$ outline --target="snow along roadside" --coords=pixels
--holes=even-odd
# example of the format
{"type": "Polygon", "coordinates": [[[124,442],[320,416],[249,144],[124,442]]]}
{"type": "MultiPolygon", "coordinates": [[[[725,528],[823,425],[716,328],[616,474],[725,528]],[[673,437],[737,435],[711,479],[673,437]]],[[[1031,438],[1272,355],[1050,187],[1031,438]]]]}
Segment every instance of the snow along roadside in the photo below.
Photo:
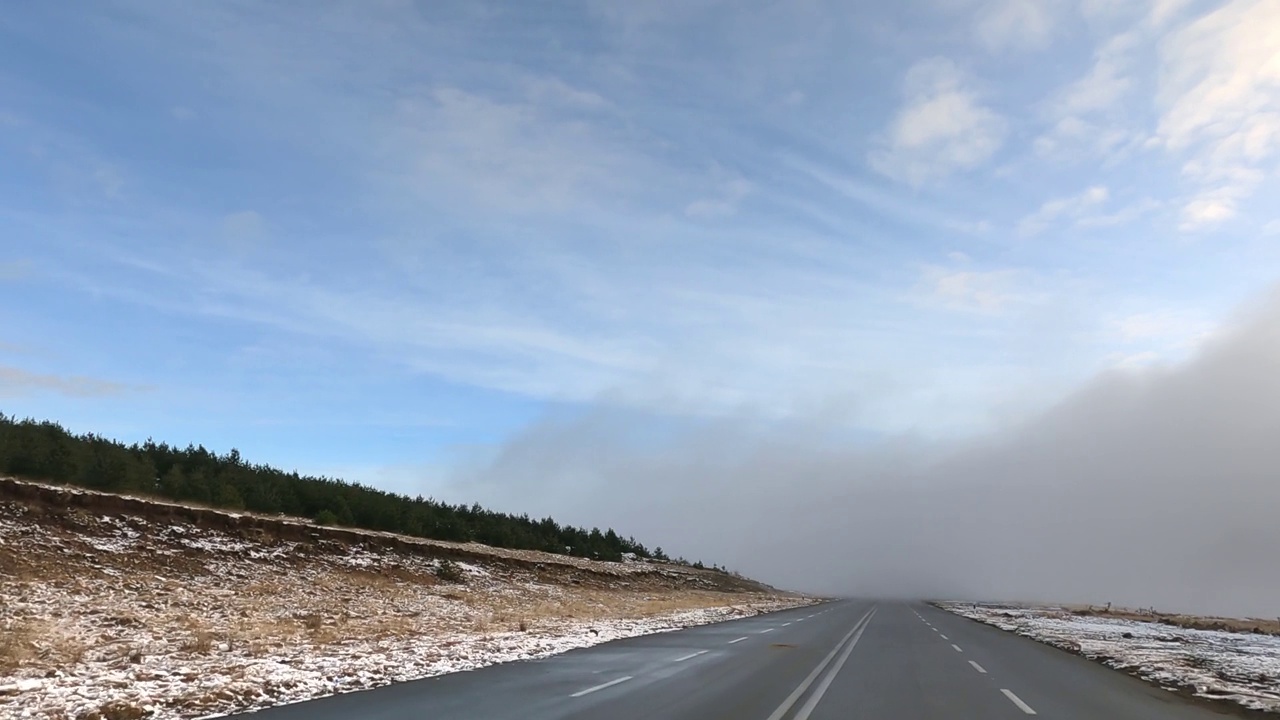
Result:
{"type": "Polygon", "coordinates": [[[1074,615],[1062,608],[938,602],[940,609],[1088,657],[1166,688],[1188,691],[1197,697],[1234,702],[1250,709],[1280,712],[1280,637],[1262,634],[1186,629],[1144,621],[1074,615]]]}
{"type": "Polygon", "coordinates": [[[448,673],[476,669],[497,663],[541,658],[614,640],[707,624],[812,603],[804,599],[777,599],[673,613],[633,620],[620,619],[571,622],[527,632],[455,633],[442,636],[342,642],[321,646],[296,646],[283,654],[257,658],[234,652],[184,658],[178,662],[165,662],[166,658],[148,658],[138,664],[100,674],[60,673],[55,677],[0,680],[0,716],[7,718],[76,718],[111,707],[137,708],[144,718],[167,719],[246,711],[448,673]]]}

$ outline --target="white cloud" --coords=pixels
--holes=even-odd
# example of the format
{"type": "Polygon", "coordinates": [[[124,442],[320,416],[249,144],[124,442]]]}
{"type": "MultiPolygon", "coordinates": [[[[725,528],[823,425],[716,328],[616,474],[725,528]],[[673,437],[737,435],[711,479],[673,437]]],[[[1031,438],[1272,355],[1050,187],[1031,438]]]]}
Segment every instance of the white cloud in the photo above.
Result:
{"type": "MultiPolygon", "coordinates": [[[[1106,32],[1124,23],[1149,22],[1154,6],[1170,4],[1170,0],[1078,0],[1078,7],[1080,14],[1095,31],[1106,32]]],[[[1174,0],[1175,3],[1180,3],[1184,0],[1174,0]]]]}
{"type": "Polygon", "coordinates": [[[1076,222],[1078,227],[1107,227],[1125,224],[1156,210],[1163,206],[1161,202],[1151,198],[1144,198],[1109,213],[1091,214],[1082,215],[1076,222]]]}
{"type": "Polygon", "coordinates": [[[1280,235],[1280,220],[1273,220],[1264,225],[1262,229],[1262,234],[1265,236],[1275,236],[1280,235]]]}
{"type": "Polygon", "coordinates": [[[740,201],[749,195],[753,189],[753,184],[742,178],[736,177],[722,182],[715,195],[711,197],[701,198],[688,204],[685,209],[685,215],[691,218],[700,219],[711,219],[728,217],[737,213],[740,201]]]}
{"type": "Polygon", "coordinates": [[[1119,347],[1111,358],[1113,364],[1126,366],[1183,360],[1201,347],[1213,337],[1215,325],[1203,311],[1191,309],[1162,309],[1153,311],[1136,312],[1111,318],[1106,321],[1105,340],[1119,347]]]}
{"type": "Polygon", "coordinates": [[[644,162],[643,156],[629,151],[623,139],[606,124],[581,115],[584,110],[593,113],[604,106],[600,96],[571,88],[556,79],[526,83],[522,95],[514,98],[501,98],[452,87],[440,87],[426,93],[415,93],[404,96],[385,134],[384,159],[388,166],[399,169],[393,173],[396,189],[410,188],[426,199],[461,198],[480,206],[516,212],[563,211],[599,200],[630,196],[621,188],[633,186],[642,174],[636,164],[644,162]]]}
{"type": "Polygon", "coordinates": [[[1149,22],[1153,25],[1158,26],[1163,25],[1174,18],[1184,10],[1187,6],[1191,4],[1192,0],[1151,0],[1151,6],[1148,17],[1149,22]]]}
{"type": "Polygon", "coordinates": [[[1204,193],[1187,202],[1182,209],[1182,221],[1178,227],[1182,230],[1188,232],[1219,224],[1234,217],[1238,209],[1237,193],[1228,188],[1224,188],[1204,193]]]}
{"type": "Polygon", "coordinates": [[[1114,164],[1126,157],[1134,150],[1142,146],[1149,138],[1141,132],[1110,122],[1090,122],[1074,116],[1060,118],[1052,127],[1033,142],[1033,149],[1040,156],[1057,160],[1078,160],[1082,158],[1101,159],[1104,164],[1114,164]]]}
{"type": "Polygon", "coordinates": [[[1012,49],[1022,50],[1043,48],[1049,43],[1057,20],[1058,3],[1054,0],[989,0],[980,8],[975,30],[978,39],[989,51],[996,52],[1012,49]]]}
{"type": "Polygon", "coordinates": [[[1120,370],[1140,370],[1163,364],[1166,359],[1160,353],[1152,351],[1142,351],[1134,353],[1112,353],[1106,356],[1103,360],[1104,367],[1120,370]]]}
{"type": "Polygon", "coordinates": [[[1018,285],[1024,273],[1018,270],[1006,269],[987,271],[964,270],[931,265],[924,268],[919,287],[928,303],[939,305],[948,309],[993,314],[1006,309],[1010,306],[1026,299],[1026,294],[1020,291],[1018,285]]]}
{"type": "Polygon", "coordinates": [[[543,105],[551,105],[584,110],[605,110],[613,106],[599,94],[574,87],[555,77],[539,76],[526,78],[523,84],[526,96],[533,103],[543,105]]]}
{"type": "Polygon", "coordinates": [[[987,220],[965,220],[957,219],[943,223],[943,227],[948,230],[968,235],[984,235],[990,232],[992,228],[992,223],[987,220]]]}
{"type": "Polygon", "coordinates": [[[1079,220],[1091,209],[1106,202],[1110,196],[1108,188],[1104,186],[1093,186],[1074,196],[1058,198],[1047,201],[1034,213],[1022,219],[1018,226],[1018,233],[1025,238],[1038,234],[1048,228],[1052,222],[1060,218],[1066,218],[1074,221],[1079,220]]]}
{"type": "Polygon", "coordinates": [[[63,376],[44,373],[37,373],[14,367],[0,366],[0,397],[18,397],[40,392],[50,392],[74,398],[96,398],[112,396],[146,389],[140,387],[99,379],[79,376],[63,376]]]}
{"type": "Polygon", "coordinates": [[[941,57],[921,61],[911,68],[904,81],[905,103],[890,124],[879,148],[869,155],[869,164],[876,170],[890,177],[916,185],[957,172],[974,168],[986,162],[1001,146],[1007,125],[998,114],[980,103],[976,93],[968,87],[962,74],[952,61],[941,57]]]}
{"type": "Polygon", "coordinates": [[[1069,117],[1111,109],[1129,91],[1133,84],[1130,68],[1130,54],[1138,40],[1134,32],[1125,32],[1114,36],[1101,46],[1096,53],[1093,66],[1087,75],[1062,89],[1052,103],[1058,116],[1069,117]]]}
{"type": "Polygon", "coordinates": [[[791,155],[783,155],[782,160],[787,167],[819,185],[877,213],[892,217],[901,222],[968,234],[980,234],[991,228],[988,221],[973,221],[940,211],[929,203],[923,202],[917,197],[904,197],[879,183],[841,173],[791,155]]]}
{"type": "Polygon", "coordinates": [[[1215,225],[1236,216],[1240,205],[1266,176],[1262,169],[1280,150],[1280,112],[1280,55],[1280,4],[1270,0],[1235,0],[1195,20],[1170,34],[1160,46],[1161,63],[1157,104],[1161,112],[1157,130],[1158,139],[1171,152],[1187,152],[1191,157],[1183,173],[1202,187],[1183,207],[1183,230],[1194,230],[1215,225]]]}
{"type": "Polygon", "coordinates": [[[1202,315],[1179,312],[1164,311],[1136,313],[1114,319],[1110,322],[1116,333],[1123,342],[1131,342],[1158,339],[1198,337],[1208,330],[1209,325],[1202,315]]]}
{"type": "Polygon", "coordinates": [[[1146,139],[1145,135],[1127,126],[1124,100],[1135,87],[1134,51],[1143,38],[1135,29],[1113,35],[1096,50],[1092,66],[1086,74],[1055,92],[1045,104],[1045,114],[1052,125],[1034,141],[1033,147],[1039,155],[1063,160],[1079,158],[1082,149],[1092,156],[1114,161],[1146,139]]]}

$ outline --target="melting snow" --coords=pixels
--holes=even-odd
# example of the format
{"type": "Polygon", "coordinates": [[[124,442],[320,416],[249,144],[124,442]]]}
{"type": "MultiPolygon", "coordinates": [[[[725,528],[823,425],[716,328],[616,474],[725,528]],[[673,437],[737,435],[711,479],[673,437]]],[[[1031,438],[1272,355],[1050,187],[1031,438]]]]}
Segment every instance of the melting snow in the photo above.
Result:
{"type": "Polygon", "coordinates": [[[517,660],[537,658],[616,639],[729,619],[812,602],[794,597],[701,591],[706,578],[654,566],[593,563],[576,558],[536,565],[507,562],[520,557],[508,551],[495,552],[495,563],[457,562],[467,580],[462,584],[441,583],[434,574],[439,562],[430,552],[403,552],[364,542],[260,540],[193,525],[174,525],[131,516],[95,516],[70,512],[53,521],[18,504],[0,502],[0,543],[18,565],[0,564],[0,647],[11,647],[18,661],[6,666],[0,656],[0,718],[80,717],[115,705],[142,710],[146,718],[187,718],[247,710],[517,660]]]}
{"type": "Polygon", "coordinates": [[[944,610],[1084,655],[1166,687],[1188,690],[1200,697],[1232,701],[1255,710],[1280,711],[1280,637],[1265,634],[1187,629],[1154,622],[1076,615],[1061,608],[1038,608],[962,603],[938,603],[944,610]]]}

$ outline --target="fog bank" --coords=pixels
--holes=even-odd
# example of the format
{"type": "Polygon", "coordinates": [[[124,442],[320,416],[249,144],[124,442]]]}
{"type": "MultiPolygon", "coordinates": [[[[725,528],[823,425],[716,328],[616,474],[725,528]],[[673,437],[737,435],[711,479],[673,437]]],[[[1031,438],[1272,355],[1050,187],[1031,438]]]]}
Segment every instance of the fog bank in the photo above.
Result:
{"type": "Polygon", "coordinates": [[[1195,358],[1177,367],[1103,373],[1031,420],[988,437],[947,444],[900,438],[866,449],[847,449],[816,421],[764,426],[743,420],[717,422],[657,440],[642,421],[600,412],[584,418],[540,422],[512,440],[492,462],[459,478],[458,493],[500,507],[619,529],[675,553],[723,564],[777,585],[828,593],[1102,602],[1227,614],[1280,615],[1280,332],[1280,297],[1273,296],[1207,343],[1195,358]]]}

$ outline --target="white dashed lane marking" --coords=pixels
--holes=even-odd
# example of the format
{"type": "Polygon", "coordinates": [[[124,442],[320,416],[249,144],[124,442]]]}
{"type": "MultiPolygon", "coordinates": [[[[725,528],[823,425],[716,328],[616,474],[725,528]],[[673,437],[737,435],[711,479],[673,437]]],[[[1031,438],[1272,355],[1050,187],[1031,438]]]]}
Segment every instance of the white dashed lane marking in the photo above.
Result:
{"type": "Polygon", "coordinates": [[[673,662],[682,662],[704,654],[709,653],[708,649],[692,653],[673,660],[673,662]]]}
{"type": "Polygon", "coordinates": [[[1014,704],[1026,714],[1031,715],[1037,714],[1036,711],[1029,706],[1010,690],[1006,689],[1001,689],[1001,692],[1014,704]]]}
{"type": "Polygon", "coordinates": [[[612,681],[583,690],[572,694],[570,697],[576,698],[614,686],[634,678],[631,676],[623,676],[612,681]]]}

